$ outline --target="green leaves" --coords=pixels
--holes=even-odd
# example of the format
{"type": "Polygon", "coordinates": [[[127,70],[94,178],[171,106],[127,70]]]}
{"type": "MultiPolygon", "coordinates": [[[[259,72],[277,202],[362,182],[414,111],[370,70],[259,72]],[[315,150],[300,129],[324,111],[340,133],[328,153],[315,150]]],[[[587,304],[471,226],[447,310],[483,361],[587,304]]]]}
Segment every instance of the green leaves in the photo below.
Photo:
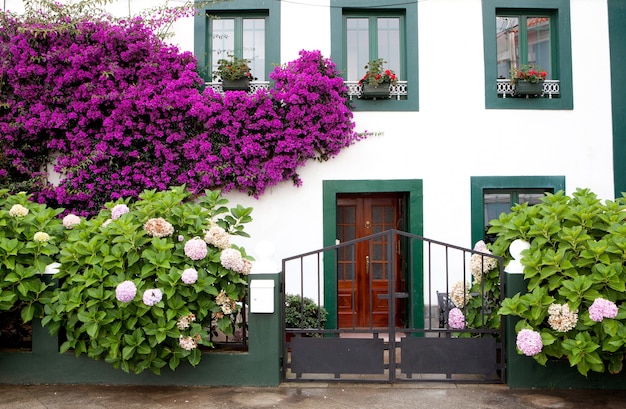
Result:
{"type": "MultiPolygon", "coordinates": [[[[561,191],[553,195],[547,194],[539,205],[532,206],[516,205],[510,213],[491,223],[498,236],[492,247],[494,254],[510,259],[508,248],[513,240],[520,238],[530,242],[530,249],[523,252],[521,262],[523,266],[527,287],[526,291],[504,300],[498,314],[521,317],[517,329],[530,328],[542,334],[543,350],[535,359],[544,365],[548,359],[560,359],[564,357],[585,376],[591,371],[603,372],[607,367],[612,374],[622,370],[622,361],[626,348],[626,273],[624,266],[626,259],[626,198],[603,202],[587,189],[577,189],[570,198],[561,191]],[[575,328],[560,332],[551,327],[549,309],[552,303],[561,305],[568,304],[571,312],[578,314],[575,328]],[[598,297],[612,301],[619,307],[618,314],[614,319],[605,318],[600,322],[593,321],[589,314],[589,308],[598,297]]],[[[555,316],[555,322],[562,318],[555,316]]]]}
{"type": "Polygon", "coordinates": [[[598,372],[604,372],[604,364],[597,351],[600,346],[592,340],[591,335],[586,332],[581,332],[576,335],[575,339],[567,339],[562,342],[562,348],[566,353],[571,366],[576,366],[578,370],[582,375],[587,376],[588,371],[591,370],[598,372]]]}
{"type": "MultiPolygon", "coordinates": [[[[207,257],[194,261],[185,254],[184,243],[193,238],[202,238],[213,223],[220,224],[228,234],[244,234],[243,225],[251,220],[251,209],[239,206],[229,210],[225,199],[217,192],[207,192],[206,196],[193,201],[183,187],[175,187],[165,191],[146,190],[135,205],[123,200],[107,204],[107,208],[94,218],[85,220],[68,232],[61,244],[60,257],[62,264],[59,287],[55,291],[42,322],[54,332],[63,328],[68,340],[61,346],[64,351],[73,349],[76,355],[85,353],[91,358],[103,360],[124,371],[138,373],[147,370],[157,373],[166,365],[173,369],[183,362],[196,366],[203,356],[198,346],[210,347],[209,331],[232,335],[238,307],[225,315],[216,302],[216,297],[222,290],[233,302],[242,302],[247,292],[247,280],[241,273],[223,267],[220,263],[221,249],[209,244],[207,257]],[[137,292],[130,302],[121,302],[116,297],[116,286],[127,280],[134,282],[137,292]],[[155,220],[151,220],[149,232],[144,227],[150,219],[163,219],[175,229],[164,234],[155,230],[155,220]],[[162,300],[145,304],[143,300],[146,290],[160,290],[162,300]],[[182,272],[190,267],[198,272],[197,281],[188,284],[182,281],[182,272]],[[115,206],[124,204],[131,210],[114,220],[110,220],[115,206]],[[180,345],[185,340],[187,350],[180,345]]],[[[17,270],[12,278],[17,281],[21,278],[17,270]]],[[[237,248],[245,256],[245,250],[237,248]]]]}

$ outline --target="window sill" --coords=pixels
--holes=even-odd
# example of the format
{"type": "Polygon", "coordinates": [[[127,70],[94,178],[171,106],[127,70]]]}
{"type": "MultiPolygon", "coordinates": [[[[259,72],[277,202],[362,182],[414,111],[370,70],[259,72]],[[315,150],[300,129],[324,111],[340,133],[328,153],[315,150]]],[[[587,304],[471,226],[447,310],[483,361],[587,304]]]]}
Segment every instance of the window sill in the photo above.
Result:
{"type": "MultiPolygon", "coordinates": [[[[247,92],[248,94],[252,94],[256,93],[259,89],[269,90],[270,85],[269,81],[251,81],[250,84],[249,89],[247,92]]],[[[223,90],[221,82],[206,82],[205,85],[206,88],[211,88],[217,93],[224,94],[225,91],[223,90]]]]}
{"type": "Polygon", "coordinates": [[[514,88],[509,79],[497,79],[497,91],[498,97],[505,98],[509,97],[522,98],[546,98],[548,99],[559,98],[560,94],[560,80],[545,80],[543,86],[543,91],[541,96],[532,96],[527,95],[523,96],[515,96],[514,88]]]}
{"type": "MultiPolygon", "coordinates": [[[[408,93],[408,81],[398,81],[396,85],[390,85],[390,99],[402,100],[407,99],[408,93]]],[[[362,86],[356,81],[344,81],[344,83],[348,89],[348,94],[350,101],[354,98],[359,99],[362,95],[362,86]]]]}

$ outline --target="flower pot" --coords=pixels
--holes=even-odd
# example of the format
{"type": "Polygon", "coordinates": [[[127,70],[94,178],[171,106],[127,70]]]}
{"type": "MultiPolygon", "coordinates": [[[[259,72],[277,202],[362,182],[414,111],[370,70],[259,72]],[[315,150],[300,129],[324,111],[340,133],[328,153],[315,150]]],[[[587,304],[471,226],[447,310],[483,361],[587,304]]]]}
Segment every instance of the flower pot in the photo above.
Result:
{"type": "Polygon", "coordinates": [[[249,89],[249,79],[247,78],[239,78],[241,79],[233,80],[223,80],[222,85],[223,90],[226,91],[235,91],[233,90],[248,91],[249,89]]]}
{"type": "Polygon", "coordinates": [[[362,87],[362,91],[361,98],[364,99],[374,99],[389,98],[390,94],[390,83],[382,83],[377,86],[373,86],[369,84],[365,83],[362,87]]]}
{"type": "Polygon", "coordinates": [[[544,81],[539,81],[535,83],[527,82],[529,81],[519,80],[515,86],[515,95],[540,95],[543,93],[543,89],[544,81]]]}

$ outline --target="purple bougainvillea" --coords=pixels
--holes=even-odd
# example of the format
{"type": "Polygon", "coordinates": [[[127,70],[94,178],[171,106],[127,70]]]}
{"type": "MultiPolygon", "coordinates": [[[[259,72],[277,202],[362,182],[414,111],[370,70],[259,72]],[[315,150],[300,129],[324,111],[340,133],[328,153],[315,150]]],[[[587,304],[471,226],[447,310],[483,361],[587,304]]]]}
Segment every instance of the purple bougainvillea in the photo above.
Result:
{"type": "Polygon", "coordinates": [[[0,12],[0,52],[3,56],[0,68],[0,187],[33,192],[35,200],[82,215],[94,214],[106,201],[137,195],[146,188],[160,190],[183,183],[195,193],[205,189],[240,190],[257,197],[269,187],[286,180],[301,184],[297,171],[308,159],[327,160],[362,137],[353,130],[352,114],[346,103],[346,89],[332,61],[323,57],[319,51],[302,51],[298,60],[276,67],[270,76],[276,87],[249,95],[242,92],[215,93],[210,89],[201,92],[202,81],[196,71],[197,62],[194,56],[166,43],[154,33],[153,23],[138,17],[128,20],[102,19],[77,19],[73,22],[27,18],[0,12]],[[55,186],[47,181],[46,166],[52,166],[61,177],[55,186]]]}

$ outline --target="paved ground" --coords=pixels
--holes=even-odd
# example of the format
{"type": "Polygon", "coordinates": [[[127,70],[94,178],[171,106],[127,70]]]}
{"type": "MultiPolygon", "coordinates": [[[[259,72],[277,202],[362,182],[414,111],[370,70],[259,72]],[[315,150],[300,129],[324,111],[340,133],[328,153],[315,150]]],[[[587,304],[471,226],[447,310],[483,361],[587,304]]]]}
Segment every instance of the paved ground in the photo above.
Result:
{"type": "Polygon", "coordinates": [[[274,388],[228,387],[164,387],[60,385],[0,385],[0,409],[36,409],[51,408],[67,409],[138,408],[247,408],[318,408],[322,409],[383,408],[484,409],[505,409],[569,408],[594,409],[600,408],[619,409],[626,408],[626,391],[594,390],[529,390],[511,389],[504,385],[422,384],[398,385],[336,384],[296,384],[290,383],[274,388]]]}

